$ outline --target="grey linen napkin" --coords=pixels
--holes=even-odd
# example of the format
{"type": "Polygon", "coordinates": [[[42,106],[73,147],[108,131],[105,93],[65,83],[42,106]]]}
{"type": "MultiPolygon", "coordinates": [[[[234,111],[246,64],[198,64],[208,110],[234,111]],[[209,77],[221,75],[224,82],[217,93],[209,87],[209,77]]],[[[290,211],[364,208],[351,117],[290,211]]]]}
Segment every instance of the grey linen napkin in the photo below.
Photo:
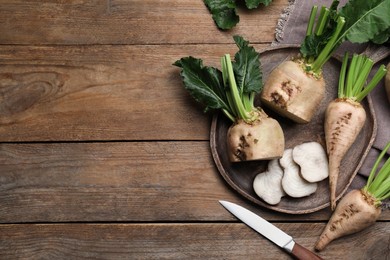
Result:
{"type": "MultiPolygon", "coordinates": [[[[370,95],[373,101],[373,105],[378,127],[377,134],[372,147],[357,175],[354,179],[349,189],[362,188],[365,184],[369,173],[377,157],[384,148],[386,144],[390,141],[390,104],[387,98],[383,80],[373,91],[370,95]]],[[[290,0],[289,5],[282,13],[275,32],[275,40],[271,45],[288,44],[300,44],[305,36],[307,24],[312,6],[316,5],[320,6],[324,5],[329,7],[333,0],[316,0],[312,1],[302,0],[290,0]]],[[[366,48],[366,45],[346,44],[341,45],[337,51],[339,55],[344,53],[346,51],[360,53],[366,48]]],[[[390,209],[390,202],[388,199],[383,206],[390,209]]],[[[339,7],[343,7],[348,0],[341,0],[339,7]]],[[[373,72],[379,67],[380,62],[374,67],[373,72]]],[[[386,160],[390,154],[388,150],[387,155],[386,160]]]]}

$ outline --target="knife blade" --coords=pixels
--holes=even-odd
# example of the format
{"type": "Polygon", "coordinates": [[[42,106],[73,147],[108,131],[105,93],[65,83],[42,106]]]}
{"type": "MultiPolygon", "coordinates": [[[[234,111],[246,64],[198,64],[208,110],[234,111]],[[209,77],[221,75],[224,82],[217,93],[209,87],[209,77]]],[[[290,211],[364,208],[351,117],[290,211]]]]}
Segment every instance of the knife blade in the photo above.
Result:
{"type": "Polygon", "coordinates": [[[289,235],[261,217],[247,209],[241,206],[231,202],[220,200],[221,205],[225,208],[236,217],[253,229],[298,259],[323,259],[314,253],[295,242],[293,238],[289,235]]]}

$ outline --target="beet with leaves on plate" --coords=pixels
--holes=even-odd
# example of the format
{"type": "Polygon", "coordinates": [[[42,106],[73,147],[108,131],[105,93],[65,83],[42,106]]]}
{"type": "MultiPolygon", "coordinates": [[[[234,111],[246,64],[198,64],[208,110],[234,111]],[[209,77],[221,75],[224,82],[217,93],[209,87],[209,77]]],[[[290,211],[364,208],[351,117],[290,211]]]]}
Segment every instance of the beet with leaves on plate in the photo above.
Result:
{"type": "Polygon", "coordinates": [[[228,154],[230,161],[235,162],[253,160],[267,160],[282,157],[284,149],[284,135],[280,124],[274,119],[270,117],[259,107],[255,107],[254,103],[255,95],[261,91],[262,87],[262,75],[259,55],[253,47],[249,46],[249,42],[239,36],[235,36],[234,40],[239,49],[232,62],[230,54],[225,54],[221,59],[221,71],[216,68],[204,66],[202,60],[190,56],[182,58],[173,64],[181,68],[181,76],[183,80],[184,86],[195,99],[206,106],[205,111],[212,109],[219,109],[231,120],[233,124],[228,130],[227,136],[228,154]]]}

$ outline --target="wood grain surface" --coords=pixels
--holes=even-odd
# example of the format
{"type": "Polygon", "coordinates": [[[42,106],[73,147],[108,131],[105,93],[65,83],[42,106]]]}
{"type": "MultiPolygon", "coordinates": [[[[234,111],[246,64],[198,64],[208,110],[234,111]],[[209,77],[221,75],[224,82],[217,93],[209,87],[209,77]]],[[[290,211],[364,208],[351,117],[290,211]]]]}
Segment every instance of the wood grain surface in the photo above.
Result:
{"type": "MultiPolygon", "coordinates": [[[[183,88],[178,69],[171,64],[180,58],[191,55],[203,59],[206,65],[219,66],[219,58],[226,53],[234,54],[237,49],[231,37],[238,34],[250,41],[258,51],[268,47],[274,39],[274,31],[279,17],[289,0],[274,0],[270,6],[249,11],[239,6],[240,24],[230,31],[222,31],[217,29],[203,1],[181,0],[129,0],[71,0],[67,1],[1,0],[0,5],[0,259],[291,259],[286,253],[241,223],[217,202],[222,199],[238,203],[259,214],[290,234],[303,246],[311,249],[331,214],[329,207],[314,213],[300,215],[279,213],[253,204],[229,187],[218,171],[212,159],[210,145],[210,127],[212,115],[203,113],[203,107],[195,102],[183,88]]],[[[389,259],[390,210],[385,208],[378,222],[362,232],[336,241],[320,254],[325,259],[389,259]]]]}
{"type": "Polygon", "coordinates": [[[166,0],[162,1],[150,0],[94,0],[44,1],[39,2],[31,0],[2,0],[0,10],[0,43],[5,44],[73,44],[77,45],[92,44],[177,44],[200,43],[230,43],[233,35],[238,34],[250,38],[252,42],[271,42],[274,38],[273,33],[282,9],[286,6],[288,0],[274,0],[270,6],[249,11],[245,8],[239,8],[240,24],[231,31],[221,31],[217,29],[203,1],[183,0],[166,0]]]}
{"type": "MultiPolygon", "coordinates": [[[[36,224],[1,225],[0,230],[3,239],[0,248],[3,256],[8,259],[70,259],[198,259],[291,259],[291,257],[272,243],[243,224],[225,223],[183,223],[175,224],[165,223],[163,224],[36,224]]],[[[355,260],[376,259],[383,260],[389,258],[389,224],[379,223],[373,227],[367,229],[359,236],[345,238],[329,245],[326,251],[317,253],[325,259],[338,259],[355,260]]],[[[275,225],[296,237],[296,241],[309,249],[313,250],[314,244],[325,224],[289,223],[276,223],[275,225]]]]}

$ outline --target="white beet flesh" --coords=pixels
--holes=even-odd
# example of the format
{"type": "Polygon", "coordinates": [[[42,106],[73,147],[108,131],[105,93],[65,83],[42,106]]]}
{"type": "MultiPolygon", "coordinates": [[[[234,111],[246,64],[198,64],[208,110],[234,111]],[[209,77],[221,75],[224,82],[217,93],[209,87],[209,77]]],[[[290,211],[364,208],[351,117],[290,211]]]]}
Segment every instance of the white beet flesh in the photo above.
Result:
{"type": "Polygon", "coordinates": [[[287,149],[284,153],[282,158],[280,160],[280,164],[284,170],[284,175],[282,179],[282,185],[283,189],[289,196],[297,198],[308,196],[315,192],[317,190],[318,184],[316,183],[311,183],[302,178],[300,174],[300,169],[298,165],[293,161],[292,153],[292,149],[287,149]]]}
{"type": "Polygon", "coordinates": [[[325,150],[322,145],[316,142],[308,142],[298,145],[293,148],[293,159],[300,167],[300,174],[306,181],[311,182],[317,182],[321,181],[325,179],[329,176],[329,171],[327,155],[325,150]]]}
{"type": "Polygon", "coordinates": [[[253,186],[255,193],[267,203],[271,205],[275,205],[279,203],[281,199],[285,194],[283,189],[281,183],[283,176],[283,170],[279,164],[279,159],[274,159],[269,162],[267,171],[257,174],[253,182],[253,186]]]}

